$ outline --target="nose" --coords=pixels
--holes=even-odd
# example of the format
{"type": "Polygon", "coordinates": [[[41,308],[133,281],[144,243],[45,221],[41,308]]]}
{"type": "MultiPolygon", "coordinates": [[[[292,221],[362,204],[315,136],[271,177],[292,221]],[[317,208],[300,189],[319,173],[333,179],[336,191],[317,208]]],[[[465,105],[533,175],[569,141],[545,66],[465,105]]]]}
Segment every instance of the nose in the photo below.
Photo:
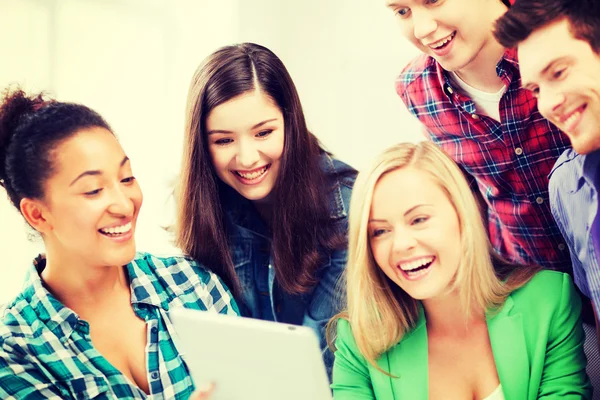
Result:
{"type": "Polygon", "coordinates": [[[109,211],[113,214],[121,216],[131,216],[134,211],[134,202],[132,197],[130,196],[125,188],[118,186],[111,190],[111,197],[110,202],[109,211]]]}
{"type": "Polygon", "coordinates": [[[238,143],[237,162],[240,167],[247,169],[254,167],[258,162],[260,158],[260,155],[257,147],[253,140],[249,139],[250,140],[240,140],[238,143]]]}
{"type": "Polygon", "coordinates": [[[416,39],[421,40],[425,39],[432,35],[437,29],[437,22],[433,15],[428,11],[430,10],[415,8],[417,9],[411,10],[412,14],[413,32],[416,39]]]}
{"type": "Polygon", "coordinates": [[[540,86],[538,97],[538,108],[541,114],[546,118],[552,121],[558,118],[557,114],[562,113],[562,106],[565,101],[565,96],[561,91],[550,88],[546,88],[542,89],[540,86]]]}
{"type": "Polygon", "coordinates": [[[416,246],[417,241],[411,231],[407,229],[396,229],[394,233],[393,242],[393,246],[392,250],[394,255],[406,255],[410,253],[416,246]]]}

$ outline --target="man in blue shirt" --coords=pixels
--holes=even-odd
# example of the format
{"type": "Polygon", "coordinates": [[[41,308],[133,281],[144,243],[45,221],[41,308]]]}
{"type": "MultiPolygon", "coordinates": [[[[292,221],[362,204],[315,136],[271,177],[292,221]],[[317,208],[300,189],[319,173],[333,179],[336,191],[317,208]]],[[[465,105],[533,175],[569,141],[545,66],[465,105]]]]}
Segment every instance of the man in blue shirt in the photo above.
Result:
{"type": "Polygon", "coordinates": [[[592,300],[597,320],[600,307],[600,218],[598,214],[598,191],[600,187],[600,175],[597,170],[600,163],[600,3],[596,0],[518,0],[508,12],[496,22],[495,37],[506,47],[518,47],[523,87],[529,89],[538,99],[538,107],[542,115],[567,134],[571,141],[572,149],[567,149],[557,161],[550,175],[549,191],[552,213],[570,249],[576,283],[583,293],[592,300]]]}

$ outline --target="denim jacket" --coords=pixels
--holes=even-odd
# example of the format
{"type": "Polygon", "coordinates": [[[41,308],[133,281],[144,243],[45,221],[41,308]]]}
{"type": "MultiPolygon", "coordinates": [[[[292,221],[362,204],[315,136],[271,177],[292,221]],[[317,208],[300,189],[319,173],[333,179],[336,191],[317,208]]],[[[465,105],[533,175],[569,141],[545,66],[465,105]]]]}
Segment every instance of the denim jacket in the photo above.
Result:
{"type": "MultiPolygon", "coordinates": [[[[342,249],[327,253],[321,251],[322,258],[326,260],[317,273],[318,282],[309,293],[298,295],[292,295],[283,291],[277,284],[271,251],[271,238],[268,230],[252,204],[231,189],[227,191],[223,204],[234,266],[241,285],[243,298],[237,300],[243,316],[312,327],[317,334],[324,353],[324,359],[329,375],[333,361],[333,356],[327,348],[325,336],[325,327],[329,319],[345,307],[345,294],[339,284],[347,259],[347,244],[342,249]]],[[[353,168],[323,153],[320,159],[320,165],[329,177],[335,179],[332,191],[329,198],[331,220],[343,233],[348,231],[348,209],[352,187],[357,173],[353,168]]]]}

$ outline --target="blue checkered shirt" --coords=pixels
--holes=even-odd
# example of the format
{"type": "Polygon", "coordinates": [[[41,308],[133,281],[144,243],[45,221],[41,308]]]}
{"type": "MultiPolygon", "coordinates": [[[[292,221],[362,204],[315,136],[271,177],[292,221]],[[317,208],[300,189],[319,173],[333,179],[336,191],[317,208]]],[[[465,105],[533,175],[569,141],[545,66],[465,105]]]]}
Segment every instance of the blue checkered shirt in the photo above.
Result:
{"type": "Polygon", "coordinates": [[[168,316],[169,309],[182,307],[226,314],[239,314],[238,309],[230,293],[217,276],[185,257],[160,258],[146,253],[138,253],[133,261],[126,266],[130,282],[132,308],[138,316],[146,321],[147,329],[146,358],[150,397],[106,360],[94,347],[91,341],[89,325],[74,312],[59,302],[43,285],[38,272],[46,265],[43,256],[37,258],[30,270],[24,288],[17,297],[0,311],[0,399],[7,399],[146,399],[188,399],[194,388],[188,369],[178,350],[174,328],[168,316]]]}

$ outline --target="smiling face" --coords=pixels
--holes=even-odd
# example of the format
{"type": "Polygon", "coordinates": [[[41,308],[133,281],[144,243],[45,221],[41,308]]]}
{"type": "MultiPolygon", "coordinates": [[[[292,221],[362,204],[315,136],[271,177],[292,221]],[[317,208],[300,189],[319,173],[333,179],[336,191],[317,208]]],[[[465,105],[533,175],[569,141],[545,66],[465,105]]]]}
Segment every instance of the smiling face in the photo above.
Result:
{"type": "Polygon", "coordinates": [[[567,19],[561,19],[534,31],[529,37],[519,44],[518,53],[523,86],[531,91],[538,99],[538,106],[540,113],[568,135],[574,150],[582,155],[600,149],[600,55],[593,50],[588,42],[574,38],[567,19]]]}
{"type": "Polygon", "coordinates": [[[96,266],[119,266],[127,264],[134,258],[136,250],[134,236],[137,217],[142,203],[142,194],[137,182],[133,176],[129,160],[113,134],[104,128],[88,128],[77,133],[54,148],[54,174],[44,183],[45,195],[42,208],[45,221],[40,227],[47,247],[52,247],[56,258],[65,262],[96,266]]]}
{"type": "Polygon", "coordinates": [[[420,300],[432,299],[447,293],[457,272],[461,257],[461,236],[458,216],[452,204],[445,193],[430,175],[412,167],[404,167],[387,173],[378,181],[374,190],[369,219],[369,243],[376,263],[386,275],[411,297],[420,300]]]}
{"type": "Polygon", "coordinates": [[[507,9],[499,0],[386,0],[386,5],[395,15],[399,22],[403,35],[421,51],[437,60],[445,70],[459,72],[489,55],[488,49],[499,46],[493,37],[492,30],[493,22],[507,9]]]}
{"type": "Polygon", "coordinates": [[[213,165],[218,177],[225,183],[247,199],[253,201],[267,201],[274,188],[279,172],[284,146],[284,120],[282,112],[272,99],[259,90],[251,92],[238,96],[214,108],[209,114],[206,120],[206,126],[209,150],[213,165]]]}

